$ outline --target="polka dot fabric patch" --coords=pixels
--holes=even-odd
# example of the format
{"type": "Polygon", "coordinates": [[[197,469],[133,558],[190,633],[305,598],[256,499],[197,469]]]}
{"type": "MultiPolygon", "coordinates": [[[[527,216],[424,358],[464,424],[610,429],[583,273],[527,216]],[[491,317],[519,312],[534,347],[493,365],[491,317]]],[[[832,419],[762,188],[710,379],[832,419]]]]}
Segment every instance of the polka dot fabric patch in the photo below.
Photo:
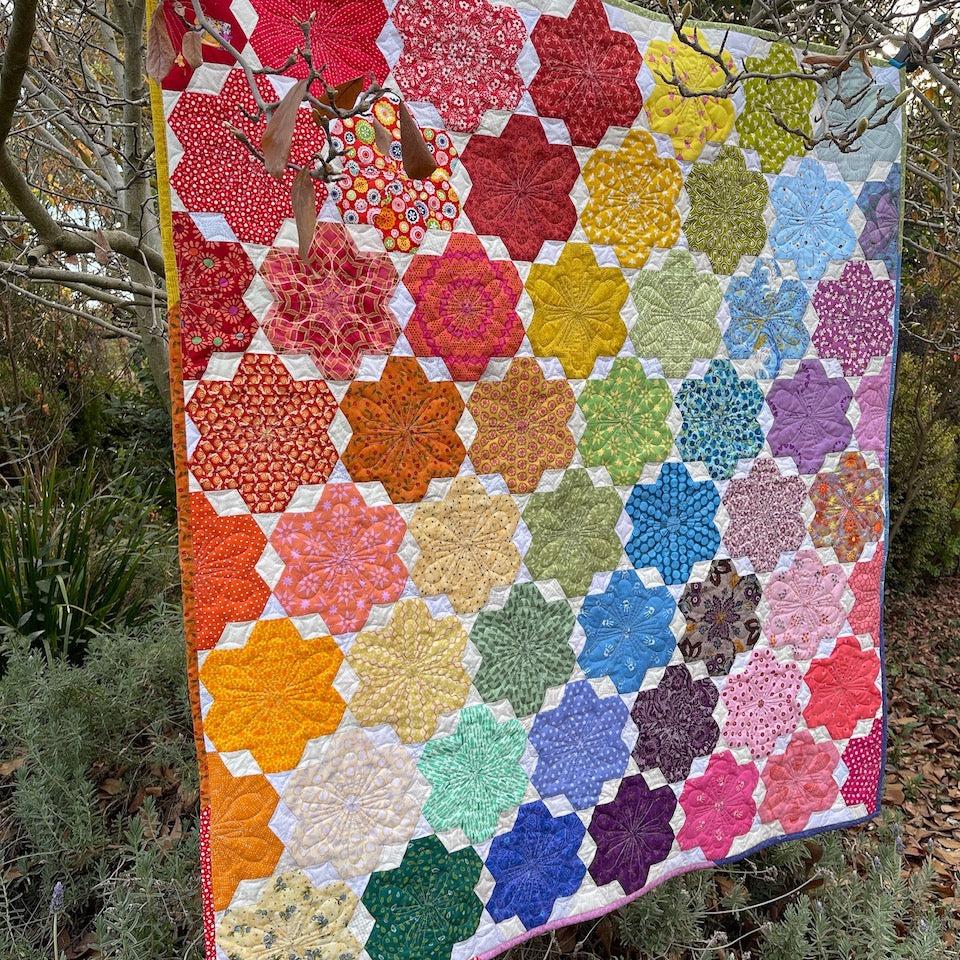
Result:
{"type": "MultiPolygon", "coordinates": [[[[886,740],[882,615],[888,512],[886,451],[897,336],[902,118],[865,137],[853,162],[776,128],[771,110],[810,133],[824,107],[809,81],[752,82],[730,99],[719,95],[723,73],[659,17],[617,0],[203,0],[205,12],[255,66],[258,95],[277,97],[305,72],[296,52],[306,28],[331,85],[370,76],[385,88],[365,114],[319,125],[306,106],[297,115],[290,159],[300,166],[325,143],[339,151],[339,176],[315,187],[319,224],[301,254],[291,200],[293,170],[276,180],[228,128],[259,145],[263,131],[244,72],[206,43],[200,67],[179,63],[153,95],[166,246],[180,301],[169,316],[189,672],[201,770],[202,882],[207,960],[488,960],[543,932],[612,911],[680,873],[744,857],[766,845],[864,821],[879,811],[886,740]],[[405,104],[436,167],[425,180],[404,168],[405,104]],[[678,98],[670,75],[703,93],[678,98]]],[[[696,38],[732,69],[798,71],[800,53],[768,36],[704,23],[696,38]]],[[[896,71],[876,66],[865,100],[898,88],[896,71]]]]}

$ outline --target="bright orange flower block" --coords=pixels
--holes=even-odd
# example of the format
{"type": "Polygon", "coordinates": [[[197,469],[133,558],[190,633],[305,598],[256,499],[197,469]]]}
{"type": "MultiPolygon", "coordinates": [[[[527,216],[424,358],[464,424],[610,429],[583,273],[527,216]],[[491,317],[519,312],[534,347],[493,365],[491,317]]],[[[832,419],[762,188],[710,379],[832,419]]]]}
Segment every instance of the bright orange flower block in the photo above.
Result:
{"type": "Polygon", "coordinates": [[[304,640],[289,619],[261,620],[253,630],[245,646],[238,649],[218,649],[211,652],[200,669],[200,679],[214,700],[205,719],[205,731],[219,752],[248,749],[265,774],[292,769],[298,762],[308,741],[332,732],[338,727],[346,705],[332,684],[344,656],[331,636],[304,640]]]}
{"type": "Polygon", "coordinates": [[[221,910],[228,906],[240,881],[268,876],[272,873],[283,851],[283,844],[268,827],[280,799],[270,782],[261,775],[233,777],[217,754],[210,754],[206,760],[210,791],[212,827],[211,837],[212,885],[215,910],[221,910]]]}

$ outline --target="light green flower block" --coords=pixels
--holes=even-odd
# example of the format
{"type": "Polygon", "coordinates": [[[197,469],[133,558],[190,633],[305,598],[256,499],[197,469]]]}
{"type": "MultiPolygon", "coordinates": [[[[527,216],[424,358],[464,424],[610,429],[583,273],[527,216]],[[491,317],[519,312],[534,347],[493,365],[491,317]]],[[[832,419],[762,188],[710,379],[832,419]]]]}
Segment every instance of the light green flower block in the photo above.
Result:
{"type": "Polygon", "coordinates": [[[669,253],[661,270],[642,270],[634,282],[631,293],[638,312],[638,319],[630,334],[637,356],[659,359],[665,376],[677,379],[685,377],[695,360],[715,357],[722,338],[717,318],[722,299],[722,292],[718,281],[712,273],[698,271],[692,257],[687,251],[678,249],[669,253]]]}
{"type": "Polygon", "coordinates": [[[669,456],[672,445],[672,435],[666,423],[673,401],[669,385],[662,379],[648,380],[639,359],[621,357],[616,359],[607,379],[587,381],[577,402],[588,424],[578,447],[587,466],[606,466],[615,485],[632,485],[638,481],[646,463],[663,461],[669,456]]]}

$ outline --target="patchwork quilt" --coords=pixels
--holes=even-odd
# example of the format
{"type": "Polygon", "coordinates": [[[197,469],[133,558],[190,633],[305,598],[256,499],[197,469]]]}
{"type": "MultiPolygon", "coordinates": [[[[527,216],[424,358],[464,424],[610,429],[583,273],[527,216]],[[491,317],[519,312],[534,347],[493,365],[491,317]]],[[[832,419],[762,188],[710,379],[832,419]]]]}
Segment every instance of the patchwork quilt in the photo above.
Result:
{"type": "MultiPolygon", "coordinates": [[[[900,90],[896,71],[850,69],[841,80],[851,105],[823,105],[810,81],[749,82],[732,96],[680,97],[667,76],[708,91],[724,82],[718,62],[682,43],[664,20],[621,2],[566,0],[202,0],[203,11],[251,64],[282,68],[304,41],[298,22],[313,16],[312,49],[332,85],[371,75],[388,89],[368,114],[332,123],[343,176],[315,186],[319,222],[309,250],[300,255],[291,198],[294,170],[275,180],[228,126],[258,146],[264,129],[247,76],[208,35],[196,68],[181,56],[153,95],[171,298],[174,410],[189,667],[202,779],[202,884],[209,960],[441,960],[491,957],[542,931],[613,910],[677,874],[742,857],[774,842],[864,820],[878,811],[885,735],[881,610],[886,519],[886,462],[898,295],[902,126],[899,116],[865,134],[853,152],[804,145],[821,117],[845,127],[900,90]],[[425,181],[407,175],[401,147],[401,101],[415,120],[437,168],[425,181]]],[[[730,65],[777,72],[798,70],[798,53],[768,37],[703,25],[697,39],[730,65]]],[[[297,116],[290,163],[309,163],[324,137],[305,104],[297,116]]],[[[250,74],[264,97],[279,98],[306,69],[296,61],[282,74],[250,74]]],[[[175,46],[194,18],[190,3],[163,8],[175,46]]]]}

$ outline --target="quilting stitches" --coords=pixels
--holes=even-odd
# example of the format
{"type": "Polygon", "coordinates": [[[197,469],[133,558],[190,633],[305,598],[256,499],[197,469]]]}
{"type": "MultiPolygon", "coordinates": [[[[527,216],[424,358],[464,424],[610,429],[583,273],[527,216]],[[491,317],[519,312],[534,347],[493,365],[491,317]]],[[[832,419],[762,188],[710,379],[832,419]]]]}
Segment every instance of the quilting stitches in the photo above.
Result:
{"type": "Polygon", "coordinates": [[[686,780],[679,802],[686,818],[676,838],[681,849],[690,850],[699,847],[706,858],[716,861],[728,855],[735,840],[749,831],[756,813],[756,805],[753,796],[759,777],[757,767],[751,762],[739,765],[731,752],[723,751],[712,756],[703,775],[686,780]]]}
{"type": "Polygon", "coordinates": [[[862,455],[856,451],[842,454],[837,471],[826,470],[816,476],[810,491],[815,513],[810,525],[810,533],[815,547],[832,547],[840,563],[859,560],[866,544],[880,539],[883,531],[883,474],[880,469],[868,468],[862,455]]]}
{"type": "Polygon", "coordinates": [[[895,298],[894,285],[885,279],[874,279],[868,264],[862,261],[856,261],[846,264],[838,280],[821,280],[814,294],[812,302],[820,321],[813,334],[813,342],[821,357],[839,358],[845,375],[861,375],[873,357],[885,355],[890,349],[893,333],[890,320],[895,298]]]}
{"type": "Polygon", "coordinates": [[[388,723],[404,743],[427,741],[433,734],[441,715],[454,711],[465,704],[471,680],[463,668],[462,659],[467,642],[467,633],[456,617],[433,618],[424,602],[415,598],[397,602],[387,626],[359,634],[348,653],[349,664],[358,677],[359,684],[349,703],[351,714],[365,727],[388,723]]]}
{"type": "Polygon", "coordinates": [[[227,623],[253,621],[262,614],[271,592],[256,569],[267,540],[250,515],[219,516],[202,492],[190,495],[190,520],[194,557],[194,564],[190,585],[195,601],[195,624],[197,649],[209,649],[217,644],[227,623]]]}
{"type": "Polygon", "coordinates": [[[759,810],[761,821],[769,822],[778,818],[785,831],[798,832],[806,826],[812,814],[829,809],[840,792],[833,774],[839,762],[839,754],[832,741],[816,742],[807,730],[799,730],[792,736],[784,752],[770,757],[764,767],[761,777],[766,791],[759,810]]]}
{"type": "Polygon", "coordinates": [[[184,379],[196,379],[202,376],[212,355],[219,352],[240,353],[249,345],[257,327],[257,322],[242,299],[254,276],[253,266],[239,244],[206,241],[190,217],[184,214],[174,214],[172,224],[181,296],[179,306],[180,335],[184,379]]]}
{"type": "Polygon", "coordinates": [[[228,906],[239,883],[244,880],[270,876],[285,848],[268,826],[280,799],[268,780],[260,775],[232,776],[218,756],[213,754],[207,757],[207,771],[211,793],[211,816],[217,827],[210,840],[212,894],[214,909],[221,910],[228,906]]]}
{"type": "Polygon", "coordinates": [[[660,270],[648,268],[638,274],[630,291],[639,316],[629,334],[638,356],[659,358],[665,376],[675,378],[686,377],[694,360],[714,357],[720,342],[720,329],[716,318],[722,299],[719,282],[712,273],[698,271],[691,255],[685,250],[672,250],[660,270]]]}
{"type": "Polygon", "coordinates": [[[541,800],[521,807],[511,832],[494,837],[485,865],[496,882],[485,908],[497,922],[516,915],[528,930],[547,922],[557,898],[573,895],[579,887],[587,869],[577,855],[585,830],[584,825],[574,813],[554,818],[541,800]]]}
{"type": "Polygon", "coordinates": [[[429,381],[417,361],[407,357],[389,357],[378,382],[355,381],[351,384],[340,407],[352,429],[351,438],[343,454],[343,461],[352,478],[358,482],[381,481],[393,502],[419,501],[426,493],[430,479],[455,476],[467,452],[455,430],[465,406],[454,383],[429,381]]]}
{"type": "MultiPolygon", "coordinates": [[[[826,108],[826,121],[834,130],[856,125],[863,117],[868,117],[896,98],[898,91],[888,84],[877,83],[858,67],[853,67],[832,84],[832,96],[826,108]]],[[[901,150],[901,134],[897,125],[892,121],[885,124],[869,127],[857,141],[857,150],[842,151],[835,143],[825,142],[818,146],[817,155],[822,160],[836,163],[845,181],[866,181],[875,162],[893,162],[899,159],[901,150]]]]}
{"type": "Polygon", "coordinates": [[[404,285],[415,299],[416,307],[403,332],[417,356],[443,358],[453,380],[480,379],[491,357],[512,357],[520,344],[524,330],[515,309],[523,287],[512,261],[491,260],[475,235],[455,232],[440,256],[420,254],[414,258],[403,277],[404,285]]]}
{"type": "Polygon", "coordinates": [[[849,579],[849,584],[854,594],[855,602],[849,613],[849,622],[856,633],[867,633],[874,637],[878,637],[881,620],[881,588],[883,576],[885,546],[879,543],[870,561],[857,563],[849,579]]]}
{"type": "Polygon", "coordinates": [[[354,375],[363,355],[389,353],[399,334],[399,326],[388,302],[397,282],[396,272],[389,258],[358,251],[348,232],[339,224],[319,223],[307,257],[303,258],[294,249],[273,249],[266,257],[260,271],[275,300],[262,322],[271,342],[278,351],[291,354],[305,353],[311,357],[324,377],[334,380],[348,380],[354,375]]]}
{"type": "MultiPolygon", "coordinates": [[[[670,81],[674,76],[690,90],[715,90],[724,84],[724,73],[713,59],[696,51],[674,34],[669,41],[652,40],[646,48],[646,65],[653,75],[655,86],[645,105],[651,129],[670,137],[677,156],[684,161],[695,160],[708,142],[724,140],[732,128],[734,120],[734,106],[730,99],[705,95],[693,97],[684,97],[670,81]]],[[[686,38],[697,41],[703,49],[715,53],[706,38],[695,29],[683,33],[686,38]]],[[[726,51],[721,56],[728,69],[734,69],[733,58],[726,51]]]]}
{"type": "Polygon", "coordinates": [[[720,544],[720,536],[715,520],[720,498],[713,481],[694,481],[683,464],[668,462],[663,465],[655,483],[641,483],[634,487],[625,508],[633,523],[633,532],[626,546],[627,555],[636,568],[656,567],[666,584],[684,583],[689,578],[693,565],[699,561],[713,559],[720,544]]]}
{"type": "MultiPolygon", "coordinates": [[[[851,823],[878,808],[884,731],[881,641],[887,443],[899,260],[901,127],[871,129],[849,157],[806,146],[818,109],[810,80],[748,81],[741,96],[718,97],[724,70],[642,13],[587,0],[522,8],[507,0],[285,0],[251,0],[243,28],[223,0],[204,5],[246,52],[289,75],[254,79],[270,100],[304,74],[298,21],[306,18],[327,82],[395,78],[365,113],[319,125],[306,105],[297,115],[290,160],[300,167],[330,138],[342,176],[315,182],[319,221],[303,258],[295,250],[289,172],[276,182],[222,122],[261,142],[247,78],[207,42],[196,71],[181,57],[164,81],[168,147],[175,160],[170,205],[181,301],[170,315],[180,338],[182,493],[189,643],[207,774],[201,812],[207,949],[237,960],[447,960],[481,955],[635,896],[679,870],[749,853],[763,843],[851,823]],[[425,180],[407,175],[400,98],[406,101],[437,169],[425,180]],[[701,95],[681,98],[668,81],[674,73],[701,95]]],[[[786,44],[742,36],[721,47],[753,70],[795,73],[799,55],[786,44]]],[[[890,96],[893,71],[877,68],[864,103],[890,96]]],[[[840,82],[867,84],[855,67],[840,82]]]]}
{"type": "Polygon", "coordinates": [[[810,336],[804,322],[804,316],[809,297],[803,285],[798,280],[781,278],[778,263],[757,259],[748,277],[733,276],[724,296],[732,317],[723,338],[732,359],[747,359],[756,354],[763,359],[762,375],[772,378],[778,376],[784,359],[801,359],[809,346],[810,336]]]}
{"type": "Polygon", "coordinates": [[[588,829],[596,844],[596,853],[588,868],[597,885],[618,881],[625,893],[636,892],[646,883],[650,867],[666,859],[673,845],[674,835],[670,820],[677,805],[677,797],[668,785],[650,789],[641,775],[624,779],[614,800],[596,807],[588,829]]]}
{"type": "Polygon", "coordinates": [[[740,379],[730,361],[713,360],[703,378],[685,379],[677,394],[676,402],[684,421],[676,440],[677,448],[685,461],[703,461],[714,480],[728,479],[733,473],[739,460],[754,457],[763,446],[764,435],[757,418],[763,407],[763,394],[756,381],[740,379]]]}
{"type": "Polygon", "coordinates": [[[822,467],[827,454],[844,450],[854,432],[846,414],[853,396],[851,388],[845,379],[828,377],[821,363],[814,360],[803,360],[794,378],[776,380],[767,396],[767,403],[775,419],[767,438],[774,456],[791,456],[802,473],[814,474],[822,467]]]}
{"type": "Polygon", "coordinates": [[[628,708],[619,696],[600,698],[588,681],[582,680],[566,685],[559,705],[551,710],[538,713],[529,735],[530,741],[536,749],[538,757],[531,781],[542,797],[564,796],[575,809],[589,808],[597,803],[605,781],[622,777],[629,760],[629,751],[621,736],[629,716],[628,708]]]}
{"type": "Polygon", "coordinates": [[[407,581],[407,570],[398,553],[407,525],[392,506],[367,506],[356,487],[351,484],[326,485],[315,509],[307,513],[286,513],[280,518],[270,540],[285,566],[275,589],[276,596],[289,616],[302,616],[319,613],[330,631],[336,634],[362,629],[373,605],[398,600],[407,581]]]}
{"type": "MultiPolygon", "coordinates": [[[[225,124],[238,128],[254,145],[260,145],[266,124],[264,118],[255,123],[256,104],[243,71],[230,70],[219,93],[185,91],[178,99],[168,119],[169,127],[183,147],[183,154],[171,175],[171,183],[183,203],[192,211],[221,213],[240,241],[270,245],[275,239],[284,219],[292,217],[291,193],[294,171],[289,169],[277,180],[267,173],[261,161],[233,136],[225,124]]],[[[322,147],[323,135],[306,110],[301,110],[294,131],[290,155],[290,163],[302,165],[322,147]]],[[[259,77],[256,82],[263,96],[269,98],[273,93],[266,78],[259,77]]],[[[325,187],[316,184],[318,206],[325,198],[325,187]]]]}
{"type": "Polygon", "coordinates": [[[413,789],[418,777],[415,763],[405,750],[388,745],[380,747],[360,729],[346,728],[338,731],[326,741],[322,761],[298,767],[284,786],[284,803],[297,819],[288,847],[299,865],[307,870],[330,862],[342,878],[348,879],[375,871],[386,845],[406,843],[411,837],[420,815],[420,804],[413,789]]]}
{"type": "Polygon", "coordinates": [[[337,453],[327,431],[336,411],[336,402],[328,386],[321,380],[295,380],[275,355],[245,353],[231,381],[201,380],[185,410],[201,436],[189,460],[190,469],[202,488],[209,491],[236,490],[252,512],[276,512],[284,510],[301,484],[324,484],[337,462],[337,453]]]}
{"type": "Polygon", "coordinates": [[[526,39],[526,32],[519,14],[510,7],[494,5],[485,0],[399,0],[390,17],[403,38],[403,50],[394,71],[398,86],[408,99],[430,102],[437,108],[451,130],[467,132],[475,130],[485,109],[514,109],[522,94],[524,85],[517,70],[516,60],[526,39]]]}
{"type": "Polygon", "coordinates": [[[421,960],[448,960],[453,945],[470,937],[479,925],[483,904],[474,892],[483,863],[471,846],[449,853],[435,835],[410,842],[399,868],[372,874],[363,894],[362,903],[374,920],[374,926],[365,944],[366,953],[374,960],[392,960],[397,957],[421,960]]]}
{"type": "Polygon", "coordinates": [[[748,557],[757,572],[768,572],[776,567],[781,555],[797,550],[803,542],[805,531],[802,509],[806,496],[806,486],[800,477],[782,475],[775,461],[766,457],[755,461],[746,477],[731,480],[723,497],[723,503],[729,515],[729,524],[723,538],[724,544],[734,558],[748,557]]]}
{"type": "Polygon", "coordinates": [[[568,378],[588,378],[598,357],[616,355],[626,338],[626,328],[620,313],[628,294],[628,288],[621,272],[615,267],[600,267],[591,248],[584,244],[566,244],[555,265],[537,264],[532,266],[525,286],[535,308],[527,334],[534,353],[542,357],[557,356],[568,378]]]}
{"type": "Polygon", "coordinates": [[[677,782],[689,776],[693,762],[698,757],[709,755],[718,742],[720,731],[713,714],[720,693],[711,679],[695,680],[686,665],[676,664],[667,667],[658,685],[652,689],[639,691],[630,713],[639,733],[632,754],[641,770],[658,769],[669,783],[677,782]]]}
{"type": "Polygon", "coordinates": [[[579,450],[586,466],[605,465],[615,484],[629,485],[637,481],[646,463],[659,463],[669,455],[673,442],[672,432],[665,422],[673,403],[673,398],[667,381],[647,378],[639,361],[631,358],[617,357],[606,379],[587,381],[577,401],[586,421],[586,429],[579,443],[579,450]]]}
{"type": "Polygon", "coordinates": [[[864,184],[856,201],[863,213],[864,225],[859,238],[860,247],[866,259],[883,261],[891,278],[895,278],[898,270],[898,239],[900,218],[899,197],[901,186],[900,164],[894,163],[885,181],[871,181],[864,184]]]}
{"type": "Polygon", "coordinates": [[[771,754],[779,737],[795,730],[800,713],[798,697],[801,685],[801,673],[794,662],[780,662],[771,650],[764,648],[753,650],[744,670],[730,675],[720,694],[728,714],[721,733],[731,747],[748,747],[754,757],[761,758],[771,754]]]}
{"type": "Polygon", "coordinates": [[[881,696],[876,684],[880,669],[879,657],[874,649],[863,650],[855,637],[844,637],[839,639],[829,657],[814,660],[803,678],[810,692],[810,699],[802,714],[810,729],[823,725],[834,739],[845,739],[850,737],[859,721],[874,718],[881,704],[881,696]]]}
{"type": "Polygon", "coordinates": [[[794,261],[800,279],[808,281],[822,277],[830,261],[842,261],[852,254],[857,241],[849,217],[855,199],[844,182],[828,179],[821,166],[808,157],[800,162],[796,176],[778,176],[769,192],[776,219],[769,233],[769,242],[778,259],[794,261]]]}
{"type": "MultiPolygon", "coordinates": [[[[310,21],[309,37],[314,64],[324,66],[323,82],[333,86],[353,80],[357,76],[372,75],[382,84],[389,70],[376,41],[387,20],[387,11],[380,0],[252,0],[252,6],[257,15],[256,26],[250,38],[251,45],[264,66],[278,68],[285,64],[292,53],[304,45],[304,36],[299,25],[310,21]]],[[[286,69],[285,74],[299,79],[307,77],[307,64],[299,57],[286,69]]],[[[323,92],[319,82],[316,88],[323,92]]]]}
{"type": "Polygon", "coordinates": [[[591,242],[613,246],[622,267],[642,267],[654,246],[666,248],[674,246],[679,239],[680,217],[676,207],[683,181],[679,166],[674,160],[658,156],[653,138],[645,130],[633,129],[626,136],[618,150],[601,149],[594,152],[583,168],[582,176],[591,197],[581,214],[582,226],[591,242]]]}
{"type": "Polygon", "coordinates": [[[573,612],[565,599],[547,602],[534,583],[514,584],[504,608],[497,611],[481,611],[469,637],[481,655],[481,663],[473,682],[486,702],[508,699],[517,717],[535,714],[542,706],[547,688],[565,683],[573,672],[575,657],[569,643],[575,620],[573,612]]]}
{"type": "Polygon", "coordinates": [[[886,458],[887,432],[887,411],[889,406],[891,383],[891,362],[888,356],[884,361],[878,374],[862,377],[856,391],[855,396],[860,414],[855,430],[857,445],[861,451],[873,450],[877,455],[879,462],[883,464],[886,458]]]}
{"type": "Polygon", "coordinates": [[[864,804],[871,813],[876,811],[878,806],[878,789],[883,763],[883,748],[882,725],[881,721],[875,721],[869,734],[865,737],[850,740],[843,752],[842,759],[849,772],[841,790],[844,801],[849,805],[864,804]]]}
{"type": "Polygon", "coordinates": [[[577,214],[569,194],[580,173],[580,167],[573,150],[569,145],[549,143],[540,121],[535,117],[513,114],[499,136],[473,135],[460,159],[473,181],[464,210],[478,234],[500,236],[513,259],[534,261],[545,240],[566,241],[576,224],[577,214]]]}
{"type": "Polygon", "coordinates": [[[695,163],[686,180],[686,188],[690,201],[690,212],[684,222],[683,229],[691,250],[701,251],[708,256],[715,271],[722,274],[732,274],[743,256],[756,256],[763,249],[767,235],[764,213],[768,196],[767,181],[761,173],[747,169],[743,153],[734,147],[723,146],[712,163],[695,163]]]}
{"type": "Polygon", "coordinates": [[[788,569],[776,572],[767,584],[766,597],[770,608],[766,631],[772,647],[791,646],[798,657],[809,661],[816,653],[822,640],[839,635],[847,615],[842,602],[847,582],[843,569],[839,564],[825,565],[814,551],[807,550],[797,554],[792,565],[788,569]]]}
{"type": "MultiPolygon", "coordinates": [[[[746,106],[735,122],[740,143],[744,148],[756,150],[761,160],[761,169],[766,173],[779,173],[789,155],[801,157],[807,151],[801,133],[810,136],[812,132],[811,112],[816,96],[816,84],[805,80],[768,81],[760,77],[752,77],[744,83],[746,106]],[[784,126],[777,123],[778,118],[784,126]]],[[[798,69],[796,56],[787,44],[776,42],[771,44],[767,57],[747,57],[744,62],[747,71],[754,73],[796,73],[798,69]]]]}
{"type": "Polygon", "coordinates": [[[715,560],[711,564],[705,581],[687,583],[678,602],[678,607],[686,620],[685,631],[678,644],[686,662],[703,661],[710,676],[721,676],[728,673],[737,655],[752,649],[760,638],[761,626],[756,610],[761,598],[761,588],[758,578],[752,574],[740,576],[730,560],[715,560]]]}
{"type": "Polygon", "coordinates": [[[332,122],[329,130],[333,145],[343,153],[343,173],[337,181],[328,185],[329,194],[339,208],[344,223],[370,225],[378,232],[387,251],[411,252],[417,249],[430,229],[448,232],[452,230],[460,213],[460,198],[452,183],[452,168],[457,152],[446,131],[428,126],[420,126],[420,132],[437,168],[427,179],[414,179],[408,176],[402,164],[399,112],[395,98],[385,96],[374,104],[371,117],[358,116],[332,122]],[[378,145],[374,119],[389,136],[389,149],[383,153],[378,145]]]}
{"type": "Polygon", "coordinates": [[[574,144],[596,148],[610,126],[630,127],[640,112],[642,101],[637,79],[642,61],[635,39],[628,34],[611,29],[603,5],[597,0],[577,0],[566,17],[544,15],[539,17],[530,36],[540,64],[528,89],[541,117],[558,117],[564,121],[574,144]]]}
{"type": "Polygon", "coordinates": [[[536,490],[544,471],[551,469],[562,469],[571,463],[576,447],[568,422],[575,407],[574,395],[567,380],[546,379],[537,361],[528,357],[514,358],[503,380],[478,382],[470,397],[469,410],[478,430],[470,449],[470,458],[477,472],[502,475],[512,493],[528,493],[536,490]]]}

